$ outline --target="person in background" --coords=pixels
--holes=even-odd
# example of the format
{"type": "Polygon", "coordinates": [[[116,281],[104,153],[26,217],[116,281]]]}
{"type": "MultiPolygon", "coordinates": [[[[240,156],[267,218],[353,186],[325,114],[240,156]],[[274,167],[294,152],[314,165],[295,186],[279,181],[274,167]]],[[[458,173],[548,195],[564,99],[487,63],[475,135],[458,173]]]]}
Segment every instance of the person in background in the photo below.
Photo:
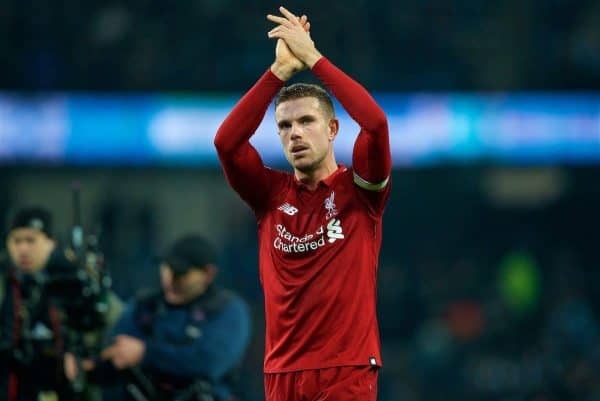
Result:
{"type": "MultiPolygon", "coordinates": [[[[137,399],[141,396],[149,400],[189,399],[227,401],[236,399],[235,378],[250,338],[251,322],[248,306],[239,296],[229,290],[218,287],[214,282],[218,270],[215,250],[203,236],[191,234],[179,238],[170,248],[160,266],[161,290],[142,294],[131,301],[113,331],[112,341],[95,360],[84,361],[83,367],[99,382],[110,382],[118,374],[122,379],[129,397],[137,399]]],[[[77,368],[71,360],[66,372],[69,377],[75,377],[77,368]]]]}
{"type": "Polygon", "coordinates": [[[5,379],[0,399],[13,401],[62,400],[100,400],[100,390],[80,377],[72,383],[67,380],[63,373],[64,354],[68,352],[79,357],[96,352],[108,330],[113,326],[122,311],[122,304],[116,295],[107,289],[102,289],[91,296],[86,287],[91,283],[81,276],[81,265],[71,249],[61,247],[54,236],[52,214],[43,207],[31,207],[18,210],[10,223],[6,240],[7,255],[2,260],[0,271],[0,377],[5,379]]]}

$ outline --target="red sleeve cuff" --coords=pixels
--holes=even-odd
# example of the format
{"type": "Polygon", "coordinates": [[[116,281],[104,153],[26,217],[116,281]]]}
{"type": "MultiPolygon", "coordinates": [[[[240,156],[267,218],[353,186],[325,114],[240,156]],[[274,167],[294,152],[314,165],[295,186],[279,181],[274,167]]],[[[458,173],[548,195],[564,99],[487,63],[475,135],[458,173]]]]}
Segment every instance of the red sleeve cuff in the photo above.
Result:
{"type": "Polygon", "coordinates": [[[283,81],[276,76],[271,70],[269,67],[264,75],[264,76],[269,83],[277,84],[281,86],[285,85],[285,81],[283,81]]]}
{"type": "Polygon", "coordinates": [[[311,70],[315,72],[317,72],[324,67],[321,66],[328,64],[331,64],[329,60],[324,56],[322,56],[313,66],[311,70]]]}

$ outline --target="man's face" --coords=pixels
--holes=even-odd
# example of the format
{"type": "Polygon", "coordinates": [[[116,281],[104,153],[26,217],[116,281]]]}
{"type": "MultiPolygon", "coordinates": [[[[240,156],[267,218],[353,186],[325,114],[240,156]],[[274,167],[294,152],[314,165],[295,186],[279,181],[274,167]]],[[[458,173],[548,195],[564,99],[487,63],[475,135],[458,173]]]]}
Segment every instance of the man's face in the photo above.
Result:
{"type": "Polygon", "coordinates": [[[328,156],[333,156],[332,146],[334,137],[337,133],[338,122],[324,111],[318,99],[313,97],[304,97],[283,102],[278,105],[275,112],[275,116],[280,137],[286,157],[294,169],[307,173],[316,170],[328,156]]]}
{"type": "Polygon", "coordinates": [[[13,264],[24,273],[32,273],[40,270],[45,266],[55,246],[55,241],[48,237],[46,234],[39,230],[31,228],[16,228],[11,231],[7,239],[7,248],[13,264]]]}
{"type": "Polygon", "coordinates": [[[172,270],[168,265],[163,263],[160,268],[162,287],[167,301],[172,304],[177,305],[188,303],[205,292],[208,286],[213,280],[216,269],[212,266],[202,269],[193,268],[188,270],[185,274],[179,275],[174,275],[172,270]]]}

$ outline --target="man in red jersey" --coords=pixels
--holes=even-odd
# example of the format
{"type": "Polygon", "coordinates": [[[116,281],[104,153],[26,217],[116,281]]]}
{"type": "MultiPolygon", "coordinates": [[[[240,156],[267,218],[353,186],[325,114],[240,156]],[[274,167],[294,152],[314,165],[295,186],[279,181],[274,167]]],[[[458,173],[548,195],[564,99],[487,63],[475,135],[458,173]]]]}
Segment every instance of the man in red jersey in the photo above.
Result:
{"type": "Polygon", "coordinates": [[[379,336],[376,315],[376,276],[381,237],[381,223],[384,206],[389,194],[391,162],[387,121],[384,113],[364,88],[336,67],[317,50],[307,30],[305,17],[298,18],[281,6],[281,16],[267,15],[268,19],[278,25],[267,35],[277,40],[275,61],[233,109],[216,133],[215,144],[229,184],[254,211],[258,224],[260,277],[265,296],[266,321],[265,388],[267,401],[326,401],[375,400],[377,393],[377,371],[381,364],[379,336]],[[307,67],[339,101],[361,128],[354,147],[352,168],[336,164],[333,143],[339,128],[331,99],[325,90],[318,86],[305,84],[283,85],[295,74],[307,67]],[[275,118],[284,152],[293,169],[293,174],[272,170],[265,166],[249,140],[261,122],[270,104],[275,97],[275,118]]]}

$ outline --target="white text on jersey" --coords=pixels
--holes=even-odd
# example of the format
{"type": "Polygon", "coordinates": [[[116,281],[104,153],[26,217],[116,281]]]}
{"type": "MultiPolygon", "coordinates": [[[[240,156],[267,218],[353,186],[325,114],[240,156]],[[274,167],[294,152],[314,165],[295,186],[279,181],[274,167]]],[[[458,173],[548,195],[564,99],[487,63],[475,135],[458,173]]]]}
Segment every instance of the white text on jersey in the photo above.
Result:
{"type": "Polygon", "coordinates": [[[299,236],[292,233],[282,224],[276,224],[277,236],[272,245],[277,249],[287,253],[302,253],[315,250],[326,245],[325,236],[330,244],[338,240],[344,238],[343,230],[339,219],[332,219],[328,222],[326,234],[324,227],[320,226],[314,233],[306,234],[299,236]]]}

